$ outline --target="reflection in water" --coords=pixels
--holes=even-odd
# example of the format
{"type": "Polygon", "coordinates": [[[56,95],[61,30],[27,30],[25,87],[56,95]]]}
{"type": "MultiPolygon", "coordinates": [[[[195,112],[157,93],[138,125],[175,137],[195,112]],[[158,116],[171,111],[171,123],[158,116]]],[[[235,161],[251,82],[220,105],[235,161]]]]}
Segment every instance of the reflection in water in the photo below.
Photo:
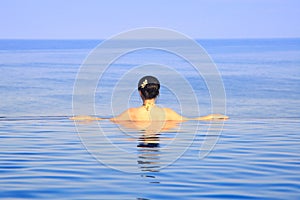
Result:
{"type": "MultiPolygon", "coordinates": [[[[124,171],[136,172],[137,168],[138,168],[143,178],[147,178],[147,181],[151,183],[159,183],[156,179],[157,174],[167,164],[172,162],[179,156],[178,152],[182,152],[181,150],[177,151],[169,151],[165,152],[165,145],[165,140],[169,139],[175,144],[181,141],[185,142],[185,140],[181,140],[181,136],[176,135],[180,128],[179,127],[180,122],[170,121],[157,121],[143,122],[122,121],[118,123],[120,131],[116,134],[129,140],[128,136],[132,136],[133,140],[138,142],[137,146],[132,150],[137,153],[122,151],[123,148],[127,148],[125,143],[121,141],[115,133],[111,134],[110,130],[103,132],[100,134],[96,134],[93,126],[89,131],[89,126],[85,127],[85,134],[80,134],[83,143],[87,145],[90,153],[101,162],[112,168],[124,171]],[[166,137],[166,135],[161,138],[162,133],[170,134],[170,137],[166,137]],[[163,137],[164,143],[161,143],[163,137]],[[148,181],[149,177],[152,180],[148,181]],[[164,150],[162,154],[162,149],[164,150]]],[[[183,145],[184,151],[187,145],[183,145]]],[[[112,126],[113,130],[115,130],[115,126],[112,126]]]]}
{"type": "MultiPolygon", "coordinates": [[[[153,175],[153,172],[159,172],[160,168],[160,164],[159,159],[160,155],[160,151],[159,146],[160,148],[159,139],[159,134],[157,133],[150,133],[144,132],[139,138],[139,144],[137,145],[138,149],[138,158],[137,162],[141,171],[147,173],[147,172],[152,174],[151,175],[147,174],[142,174],[141,177],[153,179],[157,178],[153,175]]],[[[159,183],[159,181],[155,181],[151,180],[150,183],[159,183]]]]}
{"type": "Polygon", "coordinates": [[[159,134],[157,133],[146,134],[148,133],[144,134],[139,138],[139,142],[138,147],[148,147],[150,148],[157,147],[161,146],[159,144],[159,134]]]}
{"type": "Polygon", "coordinates": [[[160,133],[168,130],[172,128],[176,127],[177,123],[172,122],[158,121],[146,122],[148,123],[142,122],[130,123],[132,127],[132,124],[136,129],[140,130],[140,135],[138,139],[138,143],[137,147],[138,155],[137,162],[139,167],[142,172],[141,177],[149,179],[149,183],[161,183],[154,179],[156,179],[155,173],[159,173],[161,165],[159,159],[160,161],[160,133]]]}
{"type": "MultiPolygon", "coordinates": [[[[174,121],[152,121],[148,122],[142,121],[121,121],[117,123],[125,128],[129,129],[134,130],[138,130],[140,135],[138,138],[138,142],[137,149],[138,155],[137,162],[140,169],[142,173],[140,177],[147,178],[151,178],[150,183],[159,183],[159,181],[155,181],[155,173],[159,172],[162,166],[160,162],[160,158],[161,154],[160,149],[160,134],[164,132],[168,132],[172,129],[172,132],[177,129],[180,122],[174,121]]],[[[126,132],[126,129],[122,130],[126,132]]]]}

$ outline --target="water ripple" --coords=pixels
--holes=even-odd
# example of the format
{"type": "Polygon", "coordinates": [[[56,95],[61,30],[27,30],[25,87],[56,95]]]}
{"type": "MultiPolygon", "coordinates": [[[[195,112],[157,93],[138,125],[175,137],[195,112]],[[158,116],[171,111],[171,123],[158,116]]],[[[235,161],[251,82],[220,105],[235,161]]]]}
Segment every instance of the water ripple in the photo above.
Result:
{"type": "MultiPolygon", "coordinates": [[[[2,121],[0,136],[0,173],[1,177],[0,182],[1,189],[0,194],[1,198],[38,199],[88,199],[92,198],[99,199],[168,199],[172,198],[189,199],[293,199],[299,198],[300,180],[300,174],[299,170],[300,158],[298,149],[300,143],[299,124],[293,120],[240,121],[234,120],[226,122],[225,127],[214,150],[205,159],[199,159],[198,155],[201,144],[206,134],[206,130],[202,128],[197,134],[194,142],[180,158],[166,168],[162,168],[167,162],[166,158],[174,152],[180,150],[177,146],[165,148],[167,143],[177,134],[171,132],[160,135],[160,146],[154,147],[138,147],[139,142],[138,137],[132,139],[130,135],[124,135],[108,121],[102,122],[112,134],[111,139],[127,151],[136,154],[136,173],[125,173],[108,167],[94,159],[86,150],[82,144],[71,121],[59,119],[27,121],[13,120],[2,121]]],[[[128,158],[124,157],[114,164],[132,167],[128,158]]],[[[194,125],[185,124],[180,130],[187,135],[194,125]]],[[[87,131],[97,131],[98,125],[87,125],[87,131]]],[[[183,136],[183,144],[187,142],[183,136]]],[[[107,157],[114,155],[112,151],[107,157]]],[[[101,140],[97,143],[101,146],[101,140]]]]}

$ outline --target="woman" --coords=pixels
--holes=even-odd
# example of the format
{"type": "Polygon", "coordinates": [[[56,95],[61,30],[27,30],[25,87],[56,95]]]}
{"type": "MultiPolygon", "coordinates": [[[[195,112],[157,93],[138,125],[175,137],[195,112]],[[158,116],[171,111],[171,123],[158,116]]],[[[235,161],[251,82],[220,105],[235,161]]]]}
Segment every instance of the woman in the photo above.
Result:
{"type": "MultiPolygon", "coordinates": [[[[111,121],[115,122],[130,121],[139,122],[162,121],[175,121],[200,120],[225,120],[229,118],[225,115],[217,114],[213,114],[201,117],[194,118],[190,118],[184,117],[180,115],[173,110],[169,108],[161,108],[155,105],[156,101],[159,94],[160,83],[156,77],[150,76],[145,76],[139,80],[138,86],[139,94],[143,101],[143,105],[139,107],[135,108],[130,108],[122,113],[120,115],[110,119],[111,121]]],[[[102,118],[99,118],[87,116],[76,116],[69,119],[76,120],[102,120],[102,118]]]]}

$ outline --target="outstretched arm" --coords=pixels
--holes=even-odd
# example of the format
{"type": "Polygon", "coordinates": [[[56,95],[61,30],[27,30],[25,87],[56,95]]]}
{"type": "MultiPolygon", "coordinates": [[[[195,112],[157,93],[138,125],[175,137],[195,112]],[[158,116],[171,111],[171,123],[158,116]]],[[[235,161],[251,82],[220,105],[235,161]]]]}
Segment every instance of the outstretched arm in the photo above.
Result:
{"type": "Polygon", "coordinates": [[[81,115],[68,118],[71,120],[80,121],[96,121],[101,120],[108,119],[114,122],[121,121],[130,121],[131,119],[130,114],[132,109],[129,109],[125,111],[119,115],[115,117],[111,118],[101,118],[85,115],[81,115]]]}
{"type": "Polygon", "coordinates": [[[104,118],[100,118],[91,116],[80,115],[78,116],[74,116],[69,118],[70,120],[81,121],[94,121],[101,120],[104,118]]]}
{"type": "Polygon", "coordinates": [[[219,114],[210,114],[210,115],[194,118],[190,118],[190,120],[199,120],[203,121],[210,120],[225,120],[229,119],[229,117],[225,115],[219,114]]]}
{"type": "Polygon", "coordinates": [[[166,120],[177,121],[197,120],[205,121],[208,120],[226,120],[230,117],[220,114],[212,114],[205,116],[198,117],[194,118],[190,118],[184,117],[179,114],[173,110],[169,108],[164,108],[166,115],[166,120]]]}

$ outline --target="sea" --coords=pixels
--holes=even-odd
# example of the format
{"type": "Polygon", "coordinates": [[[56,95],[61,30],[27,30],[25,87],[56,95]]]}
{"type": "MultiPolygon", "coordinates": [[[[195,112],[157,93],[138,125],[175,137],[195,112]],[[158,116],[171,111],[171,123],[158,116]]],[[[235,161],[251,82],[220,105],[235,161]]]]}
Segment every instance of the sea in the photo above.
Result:
{"type": "MultiPolygon", "coordinates": [[[[103,40],[0,40],[0,199],[132,199],[143,200],[166,199],[290,199],[300,199],[300,38],[269,39],[203,39],[195,40],[210,60],[212,72],[215,82],[193,66],[193,62],[164,49],[139,48],[117,57],[105,68],[96,66],[89,73],[96,75],[97,81],[93,80],[93,93],[76,93],[78,87],[90,86],[88,76],[82,76],[93,52],[103,44],[103,40]],[[163,129],[156,129],[151,125],[130,122],[122,124],[113,123],[108,118],[119,114],[125,109],[142,105],[137,88],[137,82],[144,75],[156,75],[161,83],[161,91],[156,103],[162,107],[168,107],[185,116],[190,117],[204,116],[216,112],[229,116],[229,120],[203,121],[192,120],[180,123],[172,123],[163,129]],[[99,121],[73,121],[68,118],[81,113],[95,115],[103,119],[99,121]],[[85,106],[79,112],[75,106],[85,104],[86,95],[91,97],[92,112],[85,113],[85,106]]],[[[125,47],[116,45],[104,52],[115,52],[125,47]]],[[[167,49],[175,44],[170,41],[162,41],[167,49]]]]}

